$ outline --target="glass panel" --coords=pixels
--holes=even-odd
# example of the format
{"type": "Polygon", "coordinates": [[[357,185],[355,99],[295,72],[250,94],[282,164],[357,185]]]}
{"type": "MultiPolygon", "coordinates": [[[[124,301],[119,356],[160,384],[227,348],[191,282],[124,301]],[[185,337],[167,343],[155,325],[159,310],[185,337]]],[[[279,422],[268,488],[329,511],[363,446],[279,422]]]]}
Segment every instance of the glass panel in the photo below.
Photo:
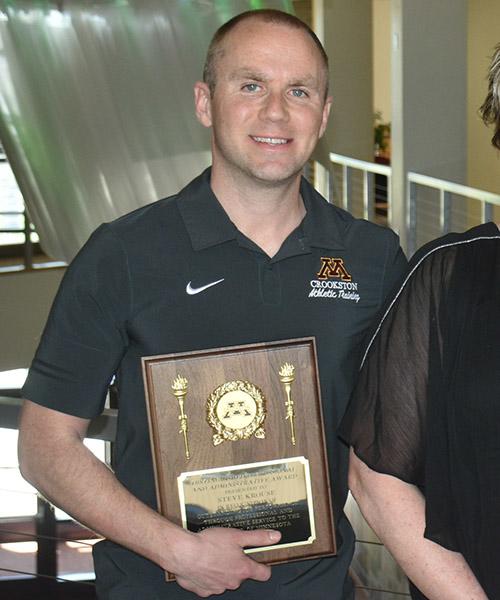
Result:
{"type": "Polygon", "coordinates": [[[91,540],[59,541],[57,551],[57,561],[58,567],[57,572],[59,576],[65,579],[78,580],[85,580],[94,579],[94,570],[92,556],[92,545],[98,541],[97,539],[89,539],[91,540]]]}
{"type": "MultiPolygon", "coordinates": [[[[0,518],[27,516],[34,516],[37,512],[36,490],[24,480],[18,469],[17,448],[18,431],[10,429],[0,428],[0,495],[3,499],[0,503],[0,518]]],[[[105,442],[100,440],[90,440],[86,439],[85,443],[99,459],[105,462],[105,442]]],[[[56,507],[55,514],[57,520],[68,520],[72,518],[56,507]]]]}
{"type": "Polygon", "coordinates": [[[32,574],[36,572],[36,556],[38,545],[36,541],[28,541],[26,542],[20,542],[0,544],[0,580],[4,579],[8,579],[21,576],[23,574],[32,574]]]}
{"type": "Polygon", "coordinates": [[[5,371],[0,371],[0,389],[21,389],[25,382],[28,374],[28,368],[19,368],[5,371]]]}
{"type": "Polygon", "coordinates": [[[24,216],[21,214],[4,214],[0,213],[0,229],[8,229],[14,231],[24,231],[24,216]]]}
{"type": "Polygon", "coordinates": [[[9,245],[24,244],[25,238],[24,233],[0,233],[0,245],[9,245]]]}
{"type": "Polygon", "coordinates": [[[0,493],[2,500],[0,503],[0,518],[24,516],[31,516],[36,514],[37,510],[36,490],[22,478],[18,468],[17,449],[17,444],[18,434],[17,430],[0,428],[0,493]]]}
{"type": "Polygon", "coordinates": [[[0,197],[0,212],[13,211],[24,212],[24,201],[9,163],[5,161],[0,161],[0,188],[1,192],[0,197]]]}

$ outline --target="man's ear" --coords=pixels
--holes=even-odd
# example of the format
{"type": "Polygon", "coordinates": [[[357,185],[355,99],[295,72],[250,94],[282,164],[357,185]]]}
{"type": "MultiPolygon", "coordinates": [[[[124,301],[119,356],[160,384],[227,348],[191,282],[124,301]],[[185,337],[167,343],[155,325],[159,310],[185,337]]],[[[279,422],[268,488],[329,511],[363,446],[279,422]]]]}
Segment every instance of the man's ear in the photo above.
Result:
{"type": "Polygon", "coordinates": [[[325,103],[323,108],[322,121],[319,134],[319,137],[322,137],[326,129],[331,108],[332,104],[332,96],[328,96],[326,99],[325,103]]]}
{"type": "Polygon", "coordinates": [[[195,83],[194,88],[195,113],[198,120],[204,127],[211,127],[212,123],[211,106],[211,96],[209,88],[206,83],[200,81],[195,83]]]}

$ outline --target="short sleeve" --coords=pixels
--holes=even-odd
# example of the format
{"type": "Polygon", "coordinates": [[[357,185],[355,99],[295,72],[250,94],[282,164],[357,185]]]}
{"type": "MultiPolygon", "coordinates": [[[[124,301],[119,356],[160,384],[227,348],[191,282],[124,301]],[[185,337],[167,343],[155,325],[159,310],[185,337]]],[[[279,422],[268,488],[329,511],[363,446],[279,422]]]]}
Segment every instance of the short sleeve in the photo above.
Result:
{"type": "Polygon", "coordinates": [[[382,298],[384,299],[392,296],[396,291],[397,287],[401,282],[408,269],[408,262],[406,257],[402,250],[399,242],[399,238],[395,233],[390,230],[391,238],[390,243],[388,245],[385,268],[385,274],[382,289],[382,298]]]}
{"type": "Polygon", "coordinates": [[[356,454],[373,470],[395,476],[407,482],[422,486],[424,481],[425,461],[425,425],[428,393],[434,374],[434,369],[439,369],[441,348],[439,301],[444,282],[449,278],[450,262],[444,255],[423,258],[416,265],[413,261],[408,275],[387,306],[368,345],[357,384],[339,431],[340,437],[353,447],[356,454]]]}
{"type": "Polygon", "coordinates": [[[131,302],[129,274],[125,250],[108,225],[104,225],[97,229],[68,268],[55,299],[44,332],[30,369],[23,391],[24,397],[43,406],[84,418],[91,418],[102,412],[108,387],[127,346],[126,322],[131,302]]]}

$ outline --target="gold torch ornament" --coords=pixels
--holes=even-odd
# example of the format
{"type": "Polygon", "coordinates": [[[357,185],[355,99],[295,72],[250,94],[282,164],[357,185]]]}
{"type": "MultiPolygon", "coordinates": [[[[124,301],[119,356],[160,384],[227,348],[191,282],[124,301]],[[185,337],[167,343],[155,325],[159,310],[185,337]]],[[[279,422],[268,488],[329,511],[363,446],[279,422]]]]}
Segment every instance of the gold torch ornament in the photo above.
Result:
{"type": "Polygon", "coordinates": [[[184,411],[184,403],[186,395],[187,395],[188,383],[187,379],[179,375],[178,375],[173,382],[171,387],[174,395],[177,398],[179,407],[179,413],[178,417],[180,424],[179,434],[183,434],[185,453],[186,460],[189,460],[190,456],[188,440],[188,418],[184,411]]]}
{"type": "Polygon", "coordinates": [[[284,363],[279,372],[280,380],[284,386],[285,392],[287,398],[285,403],[286,409],[286,420],[290,420],[290,428],[292,445],[296,446],[295,429],[295,419],[294,402],[291,397],[291,386],[295,379],[295,367],[289,363],[284,363]]]}

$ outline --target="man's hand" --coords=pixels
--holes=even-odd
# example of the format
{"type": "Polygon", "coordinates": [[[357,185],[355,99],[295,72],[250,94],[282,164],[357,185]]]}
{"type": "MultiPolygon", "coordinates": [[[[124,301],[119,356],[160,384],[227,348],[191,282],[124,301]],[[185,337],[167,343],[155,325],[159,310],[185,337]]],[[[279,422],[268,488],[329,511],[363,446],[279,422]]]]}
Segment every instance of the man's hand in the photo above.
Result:
{"type": "Polygon", "coordinates": [[[213,594],[221,594],[227,590],[236,590],[244,580],[249,579],[260,581],[267,581],[271,575],[271,568],[259,563],[250,558],[243,552],[243,548],[250,547],[268,546],[278,542],[281,536],[279,532],[267,530],[259,530],[249,531],[227,528],[210,528],[196,534],[191,534],[175,546],[175,556],[171,560],[169,570],[175,574],[179,585],[185,589],[193,592],[202,597],[207,597],[213,594]]]}
{"type": "Polygon", "coordinates": [[[170,522],[128,492],[109,469],[93,455],[83,443],[88,420],[69,415],[38,405],[27,400],[24,405],[20,425],[19,452],[23,475],[48,498],[82,523],[106,537],[153,561],[165,570],[175,574],[180,585],[202,597],[238,588],[245,579],[267,581],[271,574],[270,568],[255,561],[244,554],[243,548],[273,545],[280,540],[280,533],[266,530],[244,531],[235,529],[217,528],[208,529],[196,534],[189,532],[170,522]]]}

